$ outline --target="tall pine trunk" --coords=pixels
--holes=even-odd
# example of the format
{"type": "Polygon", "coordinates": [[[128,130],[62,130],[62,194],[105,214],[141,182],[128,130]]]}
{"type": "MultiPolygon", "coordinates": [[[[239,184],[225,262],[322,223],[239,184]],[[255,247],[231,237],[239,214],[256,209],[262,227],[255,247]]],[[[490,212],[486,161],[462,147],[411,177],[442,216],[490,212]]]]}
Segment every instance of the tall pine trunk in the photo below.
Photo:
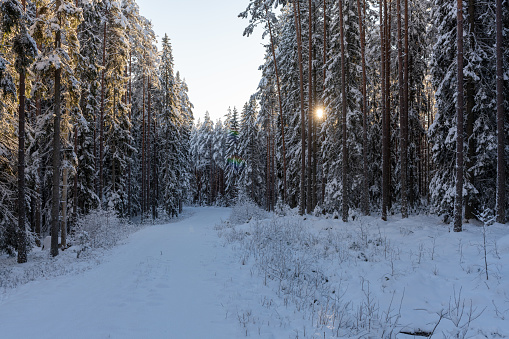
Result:
{"type": "MultiPolygon", "coordinates": [[[[403,144],[402,147],[402,158],[404,161],[405,183],[405,187],[402,186],[404,196],[402,196],[402,218],[408,218],[408,202],[406,182],[408,167],[408,152],[409,138],[408,134],[409,124],[408,120],[409,110],[409,52],[409,30],[408,25],[409,21],[408,0],[404,0],[405,8],[404,21],[404,40],[405,38],[404,47],[404,71],[403,98],[404,96],[403,105],[404,111],[402,123],[403,144]]],[[[403,168],[403,161],[402,166],[403,168]]]]}
{"type": "Polygon", "coordinates": [[[463,5],[462,0],[457,0],[457,137],[456,142],[457,146],[456,155],[456,191],[454,217],[454,232],[462,232],[463,192],[464,158],[463,149],[464,149],[463,145],[464,139],[463,135],[464,131],[463,125],[464,121],[463,114],[464,107],[463,84],[463,5]]]}
{"type": "Polygon", "coordinates": [[[506,208],[505,165],[505,123],[504,100],[503,55],[502,56],[503,46],[502,19],[502,0],[496,0],[496,24],[497,28],[496,47],[497,77],[497,83],[496,87],[497,91],[497,127],[498,141],[497,154],[498,154],[497,165],[497,222],[502,223],[506,222],[505,210],[506,208]]]}
{"type": "Polygon", "coordinates": [[[305,191],[305,172],[306,168],[305,157],[305,124],[304,101],[303,69],[302,60],[302,43],[300,25],[300,6],[298,0],[293,0],[293,5],[294,15],[297,37],[298,62],[299,68],[300,94],[301,122],[301,166],[300,189],[300,199],[299,214],[303,215],[305,211],[305,204],[306,200],[305,191]]]}
{"type": "Polygon", "coordinates": [[[312,5],[312,1],[308,0],[308,126],[307,157],[307,201],[306,199],[307,207],[307,213],[311,214],[313,209],[312,204],[312,136],[313,114],[313,85],[312,72],[313,68],[312,51],[312,5]]]}
{"type": "Polygon", "coordinates": [[[405,91],[404,66],[403,56],[402,25],[401,0],[397,0],[397,29],[398,51],[398,71],[399,93],[400,127],[400,161],[401,169],[400,167],[401,193],[401,208],[402,218],[407,218],[408,216],[407,178],[407,157],[408,129],[407,114],[405,107],[406,102],[405,91]]]}
{"type": "Polygon", "coordinates": [[[159,189],[158,175],[157,170],[158,166],[156,166],[157,162],[157,158],[156,157],[157,151],[156,147],[157,143],[157,136],[156,132],[157,126],[157,117],[154,113],[153,132],[153,141],[154,145],[152,153],[152,159],[153,157],[152,165],[153,187],[153,192],[152,213],[154,221],[158,216],[157,210],[159,194],[158,195],[159,189]]]}
{"type": "MultiPolygon", "coordinates": [[[[41,244],[41,234],[42,212],[42,197],[41,199],[42,192],[41,188],[42,184],[41,167],[40,165],[37,166],[36,181],[36,206],[35,219],[36,217],[35,223],[36,243],[39,247],[41,244]]],[[[42,109],[41,100],[41,96],[37,93],[36,102],[36,119],[41,116],[42,109]]]]}
{"type": "MultiPolygon", "coordinates": [[[[79,156],[77,156],[78,162],[75,169],[73,187],[73,224],[74,226],[78,219],[78,172],[79,156]]],[[[76,154],[77,155],[78,153],[78,131],[76,126],[74,129],[74,150],[76,154]]]]}
{"type": "Polygon", "coordinates": [[[386,148],[386,178],[386,196],[387,208],[390,210],[392,206],[391,183],[392,179],[391,172],[392,168],[391,167],[391,88],[390,84],[391,70],[391,56],[392,12],[392,0],[389,0],[389,6],[386,0],[386,18],[385,16],[386,23],[385,28],[386,32],[385,39],[386,39],[385,46],[385,53],[386,55],[385,60],[386,64],[385,69],[385,82],[386,94],[385,101],[386,113],[385,126],[387,139],[386,148]]]}
{"type": "Polygon", "coordinates": [[[61,228],[61,247],[64,251],[67,245],[66,243],[67,235],[67,204],[68,188],[67,190],[68,182],[68,170],[65,166],[62,171],[62,210],[61,215],[62,213],[61,228]]]}
{"type": "MultiPolygon", "coordinates": [[[[18,149],[18,197],[17,201],[18,213],[17,248],[18,252],[17,261],[19,263],[23,263],[27,262],[27,249],[25,223],[26,216],[25,201],[25,76],[26,72],[24,70],[19,73],[19,107],[18,112],[19,112],[18,149]]],[[[24,0],[22,2],[24,12],[26,10],[26,4],[24,0]]]]}
{"type": "Polygon", "coordinates": [[[146,189],[145,191],[146,181],[146,151],[145,153],[146,145],[145,147],[146,141],[145,115],[145,77],[146,76],[142,75],[143,88],[142,99],[142,161],[141,165],[142,169],[142,174],[141,201],[141,215],[143,220],[144,213],[146,212],[145,206],[146,189]]]}
{"type": "MultiPolygon", "coordinates": [[[[129,118],[129,135],[131,138],[132,112],[132,108],[131,104],[132,96],[132,56],[130,52],[129,57],[129,84],[128,82],[129,89],[128,96],[129,118]]],[[[130,220],[132,217],[132,187],[131,189],[132,183],[132,159],[133,158],[129,157],[128,168],[128,206],[127,204],[128,211],[128,216],[130,220]]],[[[131,152],[129,149],[129,155],[131,152]]]]}
{"type": "Polygon", "coordinates": [[[146,148],[147,164],[146,177],[147,181],[146,188],[146,210],[149,214],[152,201],[151,200],[151,175],[150,171],[151,167],[151,117],[152,114],[151,109],[151,77],[149,74],[148,78],[147,89],[147,98],[148,104],[147,111],[148,109],[147,116],[147,135],[146,148]]]}
{"type": "Polygon", "coordinates": [[[362,79],[362,98],[361,111],[363,119],[363,149],[362,153],[363,165],[362,186],[361,203],[361,209],[363,214],[366,215],[369,213],[369,199],[368,176],[367,145],[368,147],[367,130],[367,78],[366,69],[365,46],[365,33],[364,26],[365,6],[365,2],[363,2],[363,8],[361,8],[360,0],[357,0],[357,3],[359,22],[361,53],[362,79]]]}
{"type": "MultiPolygon", "coordinates": [[[[51,217],[52,221],[51,228],[51,247],[50,254],[54,257],[59,254],[58,247],[59,223],[60,188],[60,165],[61,167],[60,152],[61,147],[60,138],[61,102],[60,98],[61,94],[61,67],[55,70],[54,79],[54,118],[53,155],[53,167],[52,190],[52,202],[51,217]]],[[[55,42],[55,49],[57,50],[61,48],[61,34],[60,29],[56,31],[55,42]]],[[[56,0],[55,6],[58,13],[61,5],[61,0],[56,0]]],[[[60,14],[57,15],[60,24],[60,14]]]]}
{"type": "MultiPolygon", "coordinates": [[[[325,97],[326,81],[326,75],[327,53],[327,22],[326,11],[327,5],[326,0],[323,0],[323,25],[324,23],[323,30],[323,44],[324,42],[323,49],[323,88],[322,90],[325,97]]],[[[325,199],[325,181],[326,183],[325,176],[325,166],[323,162],[323,157],[322,159],[322,169],[321,173],[322,177],[321,200],[323,206],[325,199]]],[[[325,107],[323,107],[324,113],[325,115],[325,107]]],[[[325,137],[324,135],[322,142],[325,137]]]]}
{"type": "Polygon", "coordinates": [[[380,17],[381,53],[381,72],[380,76],[381,80],[381,86],[382,94],[381,92],[382,110],[382,219],[386,221],[387,220],[388,198],[388,173],[389,163],[388,146],[389,140],[387,128],[387,110],[386,103],[387,91],[385,78],[386,78],[386,46],[387,6],[386,0],[380,0],[379,9],[380,17]]]}
{"type": "Polygon", "coordinates": [[[342,187],[342,218],[343,222],[348,222],[348,192],[347,175],[348,167],[347,144],[347,109],[346,86],[345,52],[345,40],[344,29],[343,8],[343,4],[342,0],[339,0],[340,31],[341,60],[341,74],[342,80],[341,84],[342,98],[342,187]]]}
{"type": "Polygon", "coordinates": [[[106,48],[107,36],[106,37],[107,28],[107,24],[105,20],[104,26],[103,49],[103,58],[102,63],[103,71],[102,69],[101,92],[101,108],[99,122],[99,178],[99,199],[102,206],[103,200],[103,194],[104,180],[103,171],[104,149],[104,116],[105,86],[106,48]]]}
{"type": "MultiPolygon", "coordinates": [[[[475,141],[472,137],[474,130],[474,125],[475,119],[474,115],[475,95],[475,87],[474,80],[471,75],[467,75],[466,80],[465,92],[466,96],[466,131],[465,129],[468,146],[467,160],[465,164],[465,179],[469,184],[474,185],[474,176],[472,172],[474,164],[475,150],[475,141]]],[[[475,40],[474,41],[475,27],[475,0],[468,0],[468,14],[469,40],[471,48],[474,48],[475,40]]],[[[464,202],[464,219],[475,219],[475,207],[471,198],[467,195],[464,202]]]]}

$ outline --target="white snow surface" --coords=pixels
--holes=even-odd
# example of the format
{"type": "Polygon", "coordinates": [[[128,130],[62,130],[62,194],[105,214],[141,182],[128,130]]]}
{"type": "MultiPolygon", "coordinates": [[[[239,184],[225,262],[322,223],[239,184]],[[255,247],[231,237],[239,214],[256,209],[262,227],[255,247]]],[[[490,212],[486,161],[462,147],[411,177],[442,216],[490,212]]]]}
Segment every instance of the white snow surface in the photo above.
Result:
{"type": "Polygon", "coordinates": [[[0,338],[53,338],[57,337],[74,338],[235,338],[238,334],[237,323],[225,318],[225,311],[220,302],[226,273],[229,267],[228,254],[218,243],[213,226],[229,216],[229,209],[196,209],[194,215],[177,223],[148,227],[132,235],[125,245],[121,245],[106,253],[107,257],[103,263],[81,274],[72,274],[46,280],[40,279],[11,290],[0,304],[0,338]]]}
{"type": "MultiPolygon", "coordinates": [[[[65,251],[56,259],[49,258],[46,250],[45,260],[54,264],[37,264],[42,271],[58,264],[69,266],[60,274],[42,274],[10,288],[0,276],[0,321],[0,338],[174,338],[178,339],[235,338],[425,338],[401,333],[433,333],[432,338],[509,338],[509,226],[497,224],[484,228],[479,224],[466,224],[463,233],[455,233],[437,217],[420,215],[403,220],[395,215],[387,223],[372,217],[360,217],[346,224],[333,218],[297,216],[289,210],[286,217],[276,217],[263,212],[252,205],[232,209],[204,207],[187,208],[188,217],[169,224],[149,226],[131,235],[125,243],[79,260],[61,259],[75,252],[65,251]],[[489,280],[486,280],[483,233],[485,236],[489,280]]],[[[12,266],[12,273],[23,277],[22,271],[34,263],[12,266]]],[[[0,257],[0,269],[5,267],[6,257],[0,257]]]]}

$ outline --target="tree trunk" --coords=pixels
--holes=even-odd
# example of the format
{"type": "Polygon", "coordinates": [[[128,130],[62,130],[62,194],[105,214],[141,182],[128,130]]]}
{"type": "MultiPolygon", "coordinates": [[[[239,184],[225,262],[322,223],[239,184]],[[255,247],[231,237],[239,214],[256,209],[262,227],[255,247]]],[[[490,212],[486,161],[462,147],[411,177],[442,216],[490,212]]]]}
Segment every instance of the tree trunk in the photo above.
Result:
{"type": "Polygon", "coordinates": [[[404,100],[403,99],[404,108],[402,124],[402,158],[404,162],[402,162],[402,167],[404,167],[405,177],[405,187],[402,186],[403,193],[402,200],[403,207],[402,208],[402,218],[408,218],[408,202],[406,182],[408,167],[408,150],[409,138],[408,133],[409,95],[409,30],[408,25],[409,21],[408,0],[404,0],[405,8],[405,25],[404,30],[405,34],[404,61],[404,88],[403,92],[404,100]]]}
{"type": "Polygon", "coordinates": [[[385,27],[386,33],[385,37],[386,41],[385,43],[386,55],[385,59],[386,63],[385,70],[386,105],[386,115],[385,126],[387,139],[386,148],[387,159],[386,166],[386,182],[387,208],[390,210],[392,206],[391,185],[392,180],[391,173],[391,113],[391,87],[390,83],[391,73],[391,46],[392,4],[392,0],[389,0],[389,7],[386,0],[386,18],[385,16],[386,23],[385,27]]]}
{"type": "MultiPolygon", "coordinates": [[[[475,104],[475,88],[474,79],[468,75],[466,81],[466,113],[466,138],[468,145],[468,149],[464,180],[473,185],[474,183],[474,177],[472,170],[474,165],[475,149],[475,141],[472,136],[473,134],[475,118],[473,109],[475,104]]],[[[475,24],[475,0],[468,0],[468,22],[471,48],[473,48],[475,41],[474,42],[475,24]]],[[[475,219],[475,207],[471,197],[467,196],[466,195],[464,203],[464,218],[467,219],[475,219]]]]}
{"type": "Polygon", "coordinates": [[[67,198],[68,192],[67,188],[68,184],[68,169],[66,166],[63,170],[62,177],[63,182],[62,189],[62,219],[60,224],[61,226],[61,247],[64,251],[67,245],[66,243],[67,233],[67,198]]]}
{"type": "Polygon", "coordinates": [[[407,151],[408,133],[407,129],[408,125],[407,113],[405,107],[406,102],[405,91],[404,67],[403,56],[402,25],[401,4],[401,0],[397,0],[397,29],[398,51],[398,71],[399,93],[400,127],[400,154],[401,158],[400,161],[401,169],[400,167],[401,193],[401,208],[402,218],[407,218],[408,216],[407,178],[407,151]]]}
{"type": "Polygon", "coordinates": [[[386,37],[386,28],[387,22],[386,18],[387,12],[386,14],[387,7],[386,0],[380,0],[379,7],[380,18],[381,52],[381,71],[380,75],[381,79],[381,87],[382,92],[381,96],[382,106],[382,220],[387,221],[388,191],[388,183],[387,179],[389,158],[387,152],[388,135],[386,128],[387,112],[386,101],[387,92],[385,79],[386,75],[386,50],[385,46],[386,42],[385,35],[386,37]]]}
{"type": "Polygon", "coordinates": [[[103,54],[102,66],[103,68],[102,72],[101,89],[101,109],[99,123],[100,124],[99,129],[100,136],[99,141],[99,199],[102,206],[103,200],[103,192],[104,182],[103,171],[104,149],[104,116],[105,84],[105,77],[106,55],[106,43],[107,39],[106,35],[107,29],[107,24],[105,20],[104,27],[103,54]]]}
{"type": "Polygon", "coordinates": [[[303,69],[302,60],[302,43],[300,25],[300,6],[298,0],[293,0],[293,6],[295,23],[297,35],[297,43],[299,72],[300,88],[300,95],[301,117],[301,167],[300,190],[300,201],[299,214],[303,216],[305,209],[305,204],[306,200],[305,191],[305,172],[306,168],[305,157],[305,124],[304,101],[303,69]]]}
{"type": "MultiPolygon", "coordinates": [[[[78,163],[76,166],[74,176],[73,198],[73,225],[74,223],[74,226],[78,219],[78,173],[79,156],[77,156],[77,159],[78,163]]],[[[75,127],[74,130],[74,150],[76,154],[77,155],[78,153],[78,136],[77,127],[75,127]]]]}
{"type": "Polygon", "coordinates": [[[312,136],[313,114],[313,88],[312,69],[313,71],[312,48],[313,45],[312,40],[312,1],[308,0],[308,69],[308,126],[307,157],[307,203],[307,213],[310,214],[312,213],[312,167],[312,136]]]}
{"type": "Polygon", "coordinates": [[[347,174],[348,168],[347,145],[347,123],[346,119],[347,115],[346,81],[345,56],[345,43],[343,11],[343,4],[342,0],[339,0],[340,29],[341,62],[341,72],[342,80],[341,84],[342,98],[342,187],[342,218],[343,222],[348,222],[348,191],[347,174]]]}
{"type": "Polygon", "coordinates": [[[145,207],[145,201],[146,193],[145,195],[146,189],[145,190],[146,182],[146,154],[145,149],[146,139],[145,116],[145,77],[143,74],[142,79],[143,84],[142,105],[142,165],[141,163],[142,171],[142,178],[141,201],[141,211],[142,219],[145,212],[146,212],[145,207]]]}
{"type": "MultiPolygon", "coordinates": [[[[317,149],[318,143],[318,136],[317,132],[319,120],[316,114],[317,109],[319,106],[317,100],[317,94],[318,90],[317,85],[317,71],[316,66],[313,70],[313,101],[316,108],[314,110],[312,116],[313,116],[312,133],[312,192],[312,210],[315,209],[318,203],[317,173],[318,167],[317,169],[318,155],[317,149]]],[[[316,47],[313,47],[313,60],[316,60],[316,47]]],[[[314,26],[313,31],[316,31],[316,19],[312,22],[314,26]]]]}
{"type": "MultiPolygon", "coordinates": [[[[25,203],[25,88],[25,70],[19,73],[19,116],[18,145],[18,197],[17,201],[18,213],[17,248],[18,253],[17,260],[18,263],[27,263],[27,257],[26,231],[25,226],[26,212],[25,203]]],[[[24,0],[22,2],[24,12],[26,10],[26,4],[24,0]]]]}
{"type": "MultiPolygon", "coordinates": [[[[61,68],[55,69],[54,90],[54,94],[55,98],[54,103],[54,110],[55,114],[54,119],[53,154],[53,167],[52,190],[52,207],[51,214],[52,218],[51,233],[51,249],[50,254],[54,257],[59,254],[58,247],[59,223],[60,188],[60,167],[61,163],[60,158],[60,150],[61,146],[60,141],[60,130],[61,110],[60,106],[61,84],[61,68]]],[[[58,30],[55,37],[55,49],[59,49],[61,46],[61,32],[58,30]]],[[[60,0],[56,0],[56,12],[59,13],[61,2],[60,0]]],[[[57,14],[58,18],[60,22],[60,14],[57,14]]]]}
{"type": "Polygon", "coordinates": [[[157,210],[158,202],[158,195],[159,187],[157,171],[158,166],[156,166],[157,159],[156,155],[157,151],[156,149],[157,141],[156,127],[157,121],[157,117],[154,113],[153,132],[153,138],[154,142],[153,153],[152,169],[153,183],[153,196],[152,209],[153,219],[155,220],[158,216],[157,210]]]}
{"type": "MultiPolygon", "coordinates": [[[[323,0],[323,15],[324,29],[323,27],[324,35],[323,40],[324,44],[323,49],[323,87],[322,92],[323,90],[323,96],[325,95],[326,81],[326,74],[327,52],[327,31],[326,10],[327,6],[326,0],[323,0]]],[[[324,205],[326,180],[325,179],[325,168],[324,161],[322,156],[322,169],[321,173],[322,177],[321,200],[322,206],[324,205]]],[[[325,134],[322,139],[322,143],[325,138],[325,134]]],[[[323,107],[324,113],[325,114],[325,107],[323,107]]],[[[325,115],[324,117],[325,120],[325,115]]]]}
{"type": "MultiPolygon", "coordinates": [[[[41,223],[42,213],[41,184],[42,181],[41,176],[41,166],[39,165],[37,166],[36,187],[36,212],[35,218],[36,218],[35,222],[36,244],[41,247],[41,223]]],[[[41,99],[40,95],[37,95],[36,102],[36,116],[40,118],[41,112],[41,99]]]]}
{"type": "MultiPolygon", "coordinates": [[[[132,96],[132,56],[130,52],[129,57],[129,91],[128,95],[129,115],[129,136],[131,136],[132,112],[132,108],[131,104],[132,96]]],[[[128,163],[128,216],[130,221],[132,217],[132,188],[131,190],[132,182],[132,167],[131,163],[132,161],[131,156],[128,163]]],[[[129,155],[131,152],[129,149],[129,155]]]]}
{"type": "Polygon", "coordinates": [[[362,99],[361,110],[363,118],[363,149],[362,153],[363,165],[362,191],[361,198],[361,207],[363,215],[368,215],[369,211],[369,199],[368,176],[368,170],[367,149],[368,145],[367,132],[367,78],[366,69],[365,46],[364,18],[365,12],[365,1],[364,4],[364,8],[361,9],[360,0],[357,0],[357,4],[359,20],[361,51],[362,77],[362,99]]]}
{"type": "Polygon", "coordinates": [[[506,210],[505,164],[505,125],[504,98],[503,57],[502,53],[503,49],[502,18],[502,0],[496,0],[496,15],[497,35],[496,40],[497,76],[497,126],[498,142],[497,153],[498,153],[497,166],[497,222],[502,223],[506,223],[505,208],[506,210]]]}
{"type": "Polygon", "coordinates": [[[462,232],[463,192],[463,144],[464,140],[463,135],[464,131],[463,130],[463,109],[464,104],[463,91],[463,7],[462,0],[457,0],[457,83],[457,133],[456,168],[456,192],[454,218],[454,232],[462,232]]]}
{"type": "Polygon", "coordinates": [[[151,205],[151,175],[150,171],[151,167],[151,117],[152,114],[151,109],[151,77],[149,74],[148,78],[147,89],[148,110],[147,119],[147,139],[146,146],[147,166],[146,177],[147,175],[146,196],[146,202],[147,206],[146,210],[149,214],[151,205]]]}

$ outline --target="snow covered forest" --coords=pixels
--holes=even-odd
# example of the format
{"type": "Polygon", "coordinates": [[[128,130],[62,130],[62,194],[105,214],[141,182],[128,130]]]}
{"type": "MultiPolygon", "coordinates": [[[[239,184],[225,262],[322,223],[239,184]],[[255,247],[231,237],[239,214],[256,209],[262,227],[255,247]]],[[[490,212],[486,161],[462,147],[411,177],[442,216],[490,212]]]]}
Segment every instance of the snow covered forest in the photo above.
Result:
{"type": "Polygon", "coordinates": [[[254,336],[265,338],[418,338],[509,338],[509,292],[509,207],[507,202],[509,159],[509,0],[246,0],[239,20],[245,23],[244,36],[262,32],[266,42],[258,88],[241,107],[230,107],[217,122],[208,114],[196,120],[189,88],[174,62],[170,31],[158,38],[150,18],[143,17],[135,0],[0,0],[0,337],[51,338],[63,334],[78,338],[235,338],[254,336]]]}
{"type": "Polygon", "coordinates": [[[496,218],[499,223],[506,223],[508,150],[509,50],[507,44],[509,29],[509,4],[508,0],[472,1],[359,0],[317,1],[251,0],[240,16],[246,19],[246,36],[261,28],[268,41],[258,89],[242,108],[227,110],[224,121],[212,121],[209,115],[195,123],[186,83],[174,69],[170,38],[165,34],[159,51],[150,20],[140,15],[135,0],[75,0],[35,1],[0,0],[0,167],[0,250],[18,256],[18,263],[26,262],[29,249],[40,244],[42,237],[51,234],[51,252],[54,257],[66,244],[67,233],[85,216],[106,209],[123,218],[177,216],[185,203],[231,206],[239,199],[248,199],[270,211],[298,208],[300,214],[332,215],[346,222],[360,215],[402,215],[429,213],[443,216],[446,223],[454,219],[455,231],[460,231],[464,220],[496,218]]]}
{"type": "Polygon", "coordinates": [[[189,143],[193,121],[192,105],[187,94],[188,89],[182,75],[175,73],[170,39],[165,35],[161,42],[161,50],[157,50],[156,37],[150,21],[139,14],[138,6],[134,0],[121,1],[21,1],[1,0],[0,5],[0,168],[0,250],[13,254],[17,253],[19,262],[26,261],[27,252],[34,245],[40,246],[41,236],[52,234],[52,255],[58,255],[58,235],[61,247],[65,249],[67,231],[72,229],[81,218],[99,209],[115,211],[120,217],[149,216],[155,219],[160,212],[172,216],[178,215],[189,192],[189,143]]]}
{"type": "Polygon", "coordinates": [[[241,15],[249,23],[244,34],[251,35],[256,27],[261,28],[268,40],[259,89],[239,111],[236,107],[228,111],[224,121],[213,122],[208,115],[192,129],[193,202],[228,205],[240,194],[269,210],[285,205],[299,209],[300,214],[335,214],[346,222],[357,214],[378,214],[385,220],[388,214],[400,214],[404,219],[410,214],[423,212],[443,215],[447,222],[454,217],[456,230],[460,230],[463,220],[475,219],[485,212],[505,224],[507,205],[508,132],[507,112],[509,93],[509,49],[501,47],[507,46],[509,29],[509,2],[380,0],[299,1],[251,0],[241,15]]]}

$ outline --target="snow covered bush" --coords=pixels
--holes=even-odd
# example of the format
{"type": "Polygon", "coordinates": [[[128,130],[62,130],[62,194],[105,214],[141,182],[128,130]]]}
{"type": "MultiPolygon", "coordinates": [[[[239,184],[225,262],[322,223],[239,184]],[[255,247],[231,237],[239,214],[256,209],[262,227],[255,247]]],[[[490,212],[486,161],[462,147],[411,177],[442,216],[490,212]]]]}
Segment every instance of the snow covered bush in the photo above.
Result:
{"type": "Polygon", "coordinates": [[[78,254],[91,248],[110,248],[116,245],[121,240],[126,238],[132,231],[133,226],[129,225],[128,221],[118,217],[116,212],[113,209],[105,210],[98,209],[85,216],[78,221],[74,234],[72,237],[72,243],[77,246],[76,250],[78,254]]]}
{"type": "Polygon", "coordinates": [[[248,222],[252,220],[258,220],[269,217],[268,213],[251,200],[246,197],[241,195],[238,199],[236,205],[232,208],[232,212],[230,217],[229,222],[234,225],[242,224],[248,222]]]}
{"type": "MultiPolygon", "coordinates": [[[[449,231],[437,217],[423,216],[386,223],[370,217],[359,217],[348,223],[333,219],[295,216],[274,217],[236,224],[228,222],[218,227],[220,237],[234,248],[240,265],[256,276],[277,295],[277,301],[271,302],[271,312],[276,315],[289,309],[288,313],[303,314],[300,323],[278,318],[283,327],[306,328],[310,338],[404,338],[422,335],[428,337],[435,333],[448,338],[482,337],[493,338],[509,336],[509,329],[503,321],[509,316],[507,284],[503,277],[509,274],[509,270],[502,265],[503,258],[509,254],[509,237],[504,226],[496,224],[483,228],[469,223],[461,235],[449,231]],[[309,331],[311,323],[314,331],[309,331]],[[486,273],[489,269],[489,281],[486,273]]],[[[260,298],[261,301],[276,299],[269,294],[260,298]]],[[[252,314],[259,324],[259,314],[252,314]]]]}

